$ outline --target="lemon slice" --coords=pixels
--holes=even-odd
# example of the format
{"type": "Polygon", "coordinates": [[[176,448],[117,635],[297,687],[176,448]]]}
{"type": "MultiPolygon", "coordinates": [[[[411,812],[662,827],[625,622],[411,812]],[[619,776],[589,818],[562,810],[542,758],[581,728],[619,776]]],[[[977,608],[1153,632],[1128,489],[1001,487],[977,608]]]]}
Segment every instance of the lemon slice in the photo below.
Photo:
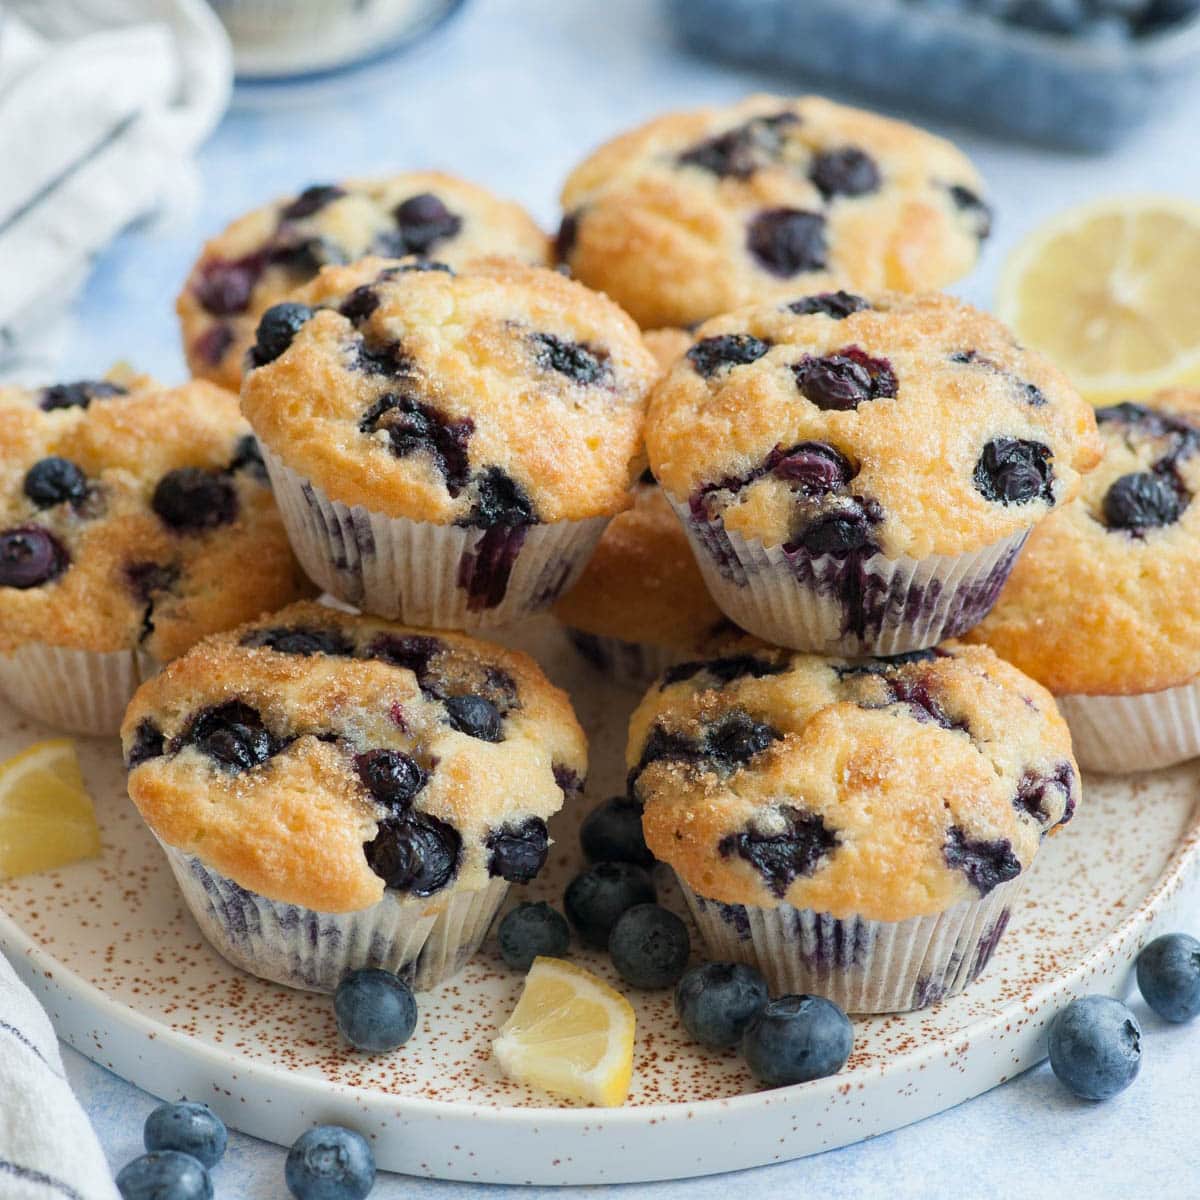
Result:
{"type": "Polygon", "coordinates": [[[627,1099],[631,1080],[636,1017],[630,1002],[591,973],[557,958],[537,957],[529,971],[518,1004],[493,1043],[493,1054],[504,1073],[513,1079],[578,1103],[618,1107],[627,1099]]]}
{"type": "Polygon", "coordinates": [[[997,308],[1022,342],[1043,352],[1055,360],[1084,395],[1098,403],[1140,396],[1167,387],[1200,384],[1200,209],[1200,205],[1168,197],[1140,196],[1110,199],[1067,210],[1033,232],[1012,254],[1004,270],[997,308]]]}
{"type": "Polygon", "coordinates": [[[0,764],[0,878],[20,876],[60,866],[100,854],[100,839],[91,798],[86,791],[74,744],[70,739],[56,739],[40,742],[0,764]]]}

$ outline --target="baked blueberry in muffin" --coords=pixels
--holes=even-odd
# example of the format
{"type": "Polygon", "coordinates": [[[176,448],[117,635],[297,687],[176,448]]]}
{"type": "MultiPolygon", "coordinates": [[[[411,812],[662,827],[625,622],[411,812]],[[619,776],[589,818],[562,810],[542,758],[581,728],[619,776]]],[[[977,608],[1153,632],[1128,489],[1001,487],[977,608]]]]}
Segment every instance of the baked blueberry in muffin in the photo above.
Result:
{"type": "Polygon", "coordinates": [[[544,864],[550,842],[546,822],[586,775],[586,742],[564,694],[551,686],[530,658],[456,634],[415,630],[305,602],[202,642],[138,690],[121,729],[132,799],[161,844],[200,926],[222,955],[255,974],[297,987],[331,991],[347,971],[370,965],[398,972],[421,989],[460,969],[482,941],[510,883],[527,883],[544,864]]]}
{"type": "Polygon", "coordinates": [[[1200,612],[1193,601],[1195,581],[1200,570],[1200,508],[1194,501],[1200,486],[1200,392],[1176,391],[1096,410],[1096,417],[1106,452],[1100,467],[1085,479],[1079,497],[1037,527],[992,613],[972,634],[1047,686],[1057,697],[1075,737],[1079,762],[1087,769],[1122,772],[1162,767],[1200,755],[1200,612]]]}
{"type": "Polygon", "coordinates": [[[558,254],[578,279],[609,294],[644,327],[684,326],[750,303],[839,288],[916,291],[942,287],[971,269],[992,222],[979,177],[970,162],[951,144],[915,127],[813,96],[793,99],[757,94],[732,106],[663,115],[599,148],[573,171],[562,190],[564,217],[557,243],[558,254]]]}
{"type": "Polygon", "coordinates": [[[446,628],[503,623],[548,606],[577,577],[609,518],[628,506],[654,363],[633,323],[613,303],[552,271],[493,261],[455,272],[415,260],[366,259],[352,266],[326,268],[314,282],[263,316],[242,395],[243,409],[260,439],[294,546],[307,571],[331,593],[373,612],[446,628]]]}
{"type": "Polygon", "coordinates": [[[311,591],[295,562],[251,432],[239,414],[237,397],[204,381],[167,389],[144,377],[120,376],[33,389],[0,389],[0,685],[13,704],[45,722],[79,732],[114,734],[139,678],[205,637],[311,591]]]}
{"type": "Polygon", "coordinates": [[[1006,923],[1018,887],[1045,836],[1071,819],[1081,791],[1067,729],[1046,690],[985,648],[950,642],[938,648],[885,659],[824,658],[748,643],[733,655],[674,669],[649,691],[632,718],[627,754],[630,796],[644,805],[643,826],[649,851],[676,871],[712,958],[756,963],[775,991],[826,995],[850,1011],[901,1011],[961,989],[982,970],[1006,923]]]}
{"type": "Polygon", "coordinates": [[[1073,495],[1101,452],[1091,411],[1047,359],[1018,347],[1007,330],[992,318],[946,296],[860,295],[843,292],[804,296],[726,314],[699,327],[694,344],[655,387],[645,433],[652,471],[685,524],[710,591],[731,621],[778,644],[846,653],[895,653],[926,646],[971,627],[989,610],[1029,529],[1073,495]]]}
{"type": "Polygon", "coordinates": [[[523,209],[469,182],[437,172],[405,172],[385,178],[311,185],[296,196],[280,199],[240,217],[204,247],[177,301],[186,356],[193,374],[237,389],[260,317],[271,306],[316,275],[321,266],[348,263],[368,254],[396,257],[411,255],[458,265],[497,254],[539,266],[548,263],[549,242],[523,209]]]}

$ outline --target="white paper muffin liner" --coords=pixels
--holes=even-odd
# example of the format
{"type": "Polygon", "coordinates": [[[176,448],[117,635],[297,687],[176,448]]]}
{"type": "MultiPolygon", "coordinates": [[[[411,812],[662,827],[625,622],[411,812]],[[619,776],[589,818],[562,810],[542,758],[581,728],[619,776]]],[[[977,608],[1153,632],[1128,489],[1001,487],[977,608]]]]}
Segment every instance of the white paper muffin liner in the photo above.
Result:
{"type": "Polygon", "coordinates": [[[643,691],[670,667],[686,659],[687,653],[676,648],[628,641],[618,638],[594,635],[569,626],[565,628],[566,636],[579,655],[594,668],[619,685],[643,691]]]}
{"type": "Polygon", "coordinates": [[[372,0],[368,5],[361,0],[212,0],[213,6],[234,39],[273,43],[305,36],[332,38],[339,43],[363,43],[361,50],[371,49],[368,39],[381,36],[395,36],[408,28],[417,28],[450,6],[450,0],[372,0]]]}
{"type": "Polygon", "coordinates": [[[830,915],[784,904],[774,908],[722,904],[701,898],[680,879],[681,889],[712,960],[749,962],[764,973],[772,994],[812,994],[826,997],[850,1013],[893,1013],[923,1008],[961,991],[982,972],[1008,925],[1011,909],[1024,883],[1027,870],[976,901],[963,902],[939,914],[894,922],[834,918],[830,915]]]}
{"type": "Polygon", "coordinates": [[[1099,773],[1120,774],[1160,769],[1200,756],[1200,678],[1189,683],[1155,692],[1124,695],[1062,695],[1055,698],[1072,734],[1074,754],[1081,768],[1099,773]]]}
{"type": "Polygon", "coordinates": [[[423,626],[447,629],[471,629],[509,624],[547,608],[578,579],[610,518],[556,522],[513,529],[498,527],[485,531],[388,516],[333,500],[263,446],[263,454],[292,548],[309,578],[334,596],[371,614],[423,626]]]}
{"type": "Polygon", "coordinates": [[[888,559],[879,552],[868,558],[820,556],[764,545],[725,528],[721,519],[704,521],[668,493],[668,498],[685,528],[709,592],[730,621],[769,642],[799,650],[846,656],[892,655],[931,647],[978,624],[991,609],[1029,532],[1024,530],[979,550],[959,555],[888,559]]]}
{"type": "Polygon", "coordinates": [[[110,736],[118,734],[129,700],[142,681],[156,673],[159,664],[151,655],[139,650],[97,652],[30,642],[0,657],[0,690],[14,707],[37,721],[76,734],[110,736]]]}
{"type": "Polygon", "coordinates": [[[256,976],[302,990],[332,993],[346,973],[362,967],[377,967],[397,974],[418,991],[428,990],[457,973],[481,946],[510,885],[499,878],[476,890],[449,889],[446,895],[422,899],[385,892],[383,900],[362,911],[334,914],[270,900],[247,889],[159,839],[184,898],[206,938],[221,955],[236,966],[256,976]]]}

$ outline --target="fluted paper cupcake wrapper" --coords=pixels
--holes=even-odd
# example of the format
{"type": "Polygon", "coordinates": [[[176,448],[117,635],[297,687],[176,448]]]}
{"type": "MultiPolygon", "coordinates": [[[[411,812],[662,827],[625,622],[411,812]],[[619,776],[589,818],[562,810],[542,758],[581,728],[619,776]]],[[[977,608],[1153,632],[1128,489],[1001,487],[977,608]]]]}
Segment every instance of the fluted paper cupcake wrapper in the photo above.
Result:
{"type": "Polygon", "coordinates": [[[581,657],[616,684],[643,691],[666,670],[687,658],[686,652],[674,648],[590,634],[572,627],[566,627],[565,631],[568,639],[581,657]]]}
{"type": "Polygon", "coordinates": [[[890,1013],[920,1009],[961,991],[982,972],[1008,925],[1011,908],[1024,884],[1026,871],[997,886],[984,898],[959,904],[939,914],[896,922],[835,918],[831,915],[785,905],[772,908],[723,904],[700,897],[680,879],[681,888],[712,960],[749,962],[764,973],[772,994],[812,994],[826,997],[851,1013],[890,1013]]]}
{"type": "Polygon", "coordinates": [[[1081,768],[1099,773],[1120,774],[1160,769],[1200,756],[1200,678],[1191,683],[1155,692],[1125,695],[1063,695],[1055,698],[1072,734],[1074,754],[1081,768]]]}
{"type": "Polygon", "coordinates": [[[206,938],[225,959],[251,974],[301,990],[332,992],[347,972],[372,966],[396,973],[418,991],[428,990],[457,973],[481,946],[510,885],[502,879],[491,880],[482,890],[457,891],[424,900],[386,892],[382,901],[360,911],[334,914],[270,900],[246,889],[187,854],[160,841],[185,900],[206,938]]]}
{"type": "Polygon", "coordinates": [[[448,0],[437,3],[415,4],[413,0],[373,0],[369,5],[362,0],[213,0],[213,6],[234,37],[252,42],[273,42],[305,36],[337,36],[340,41],[353,36],[356,40],[370,36],[394,36],[404,17],[426,23],[432,14],[448,6],[448,0]],[[361,34],[340,27],[347,20],[361,26],[361,34]],[[421,13],[422,7],[432,11],[429,17],[421,13]]]}
{"type": "Polygon", "coordinates": [[[155,674],[159,665],[152,655],[140,650],[97,652],[30,642],[0,657],[0,689],[12,705],[36,721],[80,735],[111,736],[118,733],[129,701],[141,682],[155,674]]]}
{"type": "Polygon", "coordinates": [[[722,520],[697,520],[689,505],[667,496],[683,524],[709,591],[718,605],[734,623],[769,642],[799,650],[848,656],[891,655],[928,648],[971,629],[990,611],[1029,532],[1025,530],[979,550],[955,556],[932,555],[918,560],[910,557],[810,555],[803,550],[787,551],[781,546],[768,547],[725,528],[722,520]]]}
{"type": "Polygon", "coordinates": [[[387,516],[360,506],[349,506],[333,500],[264,447],[263,454],[292,547],[309,578],[334,596],[369,613],[433,628],[468,629],[509,624],[547,608],[578,579],[610,518],[606,517],[522,527],[465,528],[387,516]]]}

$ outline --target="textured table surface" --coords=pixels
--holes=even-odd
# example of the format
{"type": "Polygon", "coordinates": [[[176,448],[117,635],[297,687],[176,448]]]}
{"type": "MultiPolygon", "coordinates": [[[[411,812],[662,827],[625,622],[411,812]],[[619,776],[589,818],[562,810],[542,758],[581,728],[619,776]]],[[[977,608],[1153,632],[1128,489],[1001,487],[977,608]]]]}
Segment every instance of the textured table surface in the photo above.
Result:
{"type": "MultiPolygon", "coordinates": [[[[239,105],[201,155],[203,191],[192,211],[168,224],[130,231],[98,264],[64,355],[62,376],[97,373],[121,356],[169,381],[183,376],[171,301],[202,239],[265,198],[343,176],[430,165],[461,173],[524,201],[549,227],[560,180],[583,152],[614,132],[665,108],[730,100],[754,89],[804,91],[804,82],[700,63],[676,49],[649,0],[477,0],[458,21],[412,52],[302,90],[284,89],[239,105]]],[[[625,1192],[654,1199],[724,1196],[729,1188],[749,1187],[766,1196],[891,1197],[1194,1196],[1200,1194],[1200,1145],[1195,1136],[1195,1069],[1200,1060],[1200,1029],[1168,1028],[1134,1001],[1147,1035],[1143,1071],[1133,1088],[1105,1106],[1076,1102],[1059,1088],[1044,1065],[968,1104],[891,1135],[816,1158],[728,1177],[640,1187],[582,1189],[589,1194],[625,1192]]],[[[1200,200],[1200,159],[1193,141],[1200,88],[1110,158],[1092,159],[1006,145],[945,129],[975,155],[998,206],[998,230],[977,273],[957,291],[986,305],[1002,255],[1025,230],[1062,206],[1121,191],[1167,191],[1200,200]]],[[[69,1071],[115,1167],[141,1152],[141,1125],[154,1100],[65,1048],[69,1071]]],[[[236,1134],[215,1177],[218,1197],[257,1200],[284,1197],[282,1151],[236,1134]]],[[[373,1193],[382,1200],[475,1197],[490,1189],[387,1176],[373,1193]]]]}

